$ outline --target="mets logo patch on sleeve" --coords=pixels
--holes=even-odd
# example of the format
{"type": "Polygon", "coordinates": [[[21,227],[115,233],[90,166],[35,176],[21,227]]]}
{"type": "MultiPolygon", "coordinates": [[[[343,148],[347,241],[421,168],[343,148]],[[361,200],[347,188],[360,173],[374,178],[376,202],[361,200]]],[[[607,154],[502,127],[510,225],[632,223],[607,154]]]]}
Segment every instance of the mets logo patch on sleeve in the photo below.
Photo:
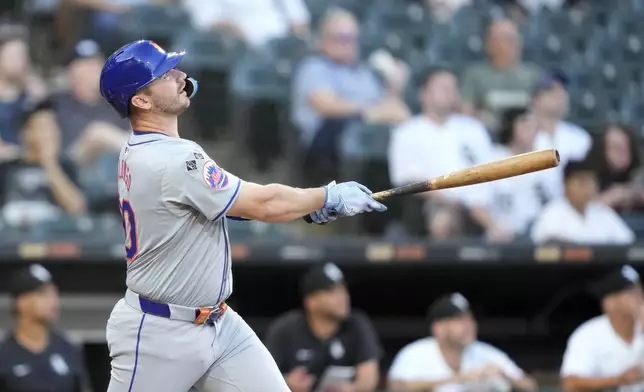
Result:
{"type": "Polygon", "coordinates": [[[203,169],[203,178],[206,183],[210,188],[215,189],[221,189],[226,187],[228,183],[228,178],[226,174],[223,169],[219,168],[212,159],[205,162],[203,169]]]}

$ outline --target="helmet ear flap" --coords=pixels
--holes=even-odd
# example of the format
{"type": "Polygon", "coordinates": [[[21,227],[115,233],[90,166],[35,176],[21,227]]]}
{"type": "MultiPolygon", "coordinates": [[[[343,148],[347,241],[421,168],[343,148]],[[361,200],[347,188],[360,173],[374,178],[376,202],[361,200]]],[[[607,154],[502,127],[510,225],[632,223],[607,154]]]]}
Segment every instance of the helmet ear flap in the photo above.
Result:
{"type": "Polygon", "coordinates": [[[191,98],[195,96],[198,90],[198,83],[195,79],[191,77],[187,77],[186,79],[186,83],[184,89],[184,90],[190,99],[191,98]]]}

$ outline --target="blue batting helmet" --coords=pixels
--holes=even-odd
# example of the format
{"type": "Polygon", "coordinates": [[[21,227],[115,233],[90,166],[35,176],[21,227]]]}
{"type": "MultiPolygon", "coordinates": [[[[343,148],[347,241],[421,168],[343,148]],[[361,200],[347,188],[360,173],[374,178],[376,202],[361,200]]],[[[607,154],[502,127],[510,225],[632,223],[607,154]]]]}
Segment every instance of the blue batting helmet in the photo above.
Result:
{"type": "MultiPolygon", "coordinates": [[[[185,54],[185,51],[177,52],[167,52],[154,42],[147,40],[139,40],[128,44],[114,52],[107,60],[102,69],[100,79],[100,89],[102,97],[124,118],[128,116],[128,109],[130,101],[137,91],[176,67],[185,54]]],[[[187,78],[185,89],[190,99],[196,94],[198,87],[197,82],[191,78],[187,78]]]]}

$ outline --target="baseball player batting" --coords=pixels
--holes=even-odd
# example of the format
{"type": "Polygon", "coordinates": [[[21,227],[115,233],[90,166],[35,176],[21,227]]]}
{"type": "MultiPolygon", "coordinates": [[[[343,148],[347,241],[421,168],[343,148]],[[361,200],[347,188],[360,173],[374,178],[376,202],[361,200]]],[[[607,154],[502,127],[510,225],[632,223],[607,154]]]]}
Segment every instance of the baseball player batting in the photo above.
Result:
{"type": "Polygon", "coordinates": [[[106,335],[111,358],[111,377],[108,392],[186,392],[192,387],[204,392],[289,392],[288,388],[271,355],[247,323],[224,302],[232,293],[233,282],[227,218],[277,223],[291,221],[307,215],[317,224],[369,211],[385,211],[386,207],[372,198],[370,190],[357,182],[333,183],[320,188],[300,189],[278,184],[262,185],[244,181],[221,167],[196,143],[180,138],[177,119],[188,107],[198,88],[197,82],[176,68],[186,52],[166,52],[153,41],[140,40],[121,47],[107,59],[100,76],[100,93],[121,116],[129,118],[133,131],[120,154],[118,168],[119,200],[126,240],[127,290],[124,297],[115,306],[107,322],[106,335]]]}

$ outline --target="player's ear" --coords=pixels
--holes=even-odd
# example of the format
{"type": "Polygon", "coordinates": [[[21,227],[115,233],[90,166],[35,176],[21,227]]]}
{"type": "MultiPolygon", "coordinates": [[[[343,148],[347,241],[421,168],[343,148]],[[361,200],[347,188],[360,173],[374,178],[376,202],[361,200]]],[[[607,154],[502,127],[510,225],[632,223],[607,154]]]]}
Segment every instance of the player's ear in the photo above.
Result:
{"type": "Polygon", "coordinates": [[[146,94],[137,93],[137,94],[132,97],[131,101],[131,105],[136,108],[144,110],[150,110],[152,107],[152,101],[150,97],[146,94]]]}

